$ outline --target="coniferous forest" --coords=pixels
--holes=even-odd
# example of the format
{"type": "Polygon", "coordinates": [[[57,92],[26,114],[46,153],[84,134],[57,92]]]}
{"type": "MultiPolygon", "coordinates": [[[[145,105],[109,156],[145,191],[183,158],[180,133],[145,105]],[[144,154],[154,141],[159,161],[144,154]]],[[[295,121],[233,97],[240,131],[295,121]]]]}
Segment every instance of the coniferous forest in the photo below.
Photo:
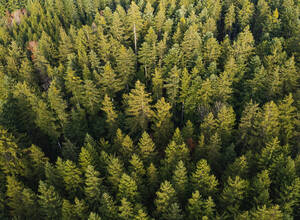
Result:
{"type": "Polygon", "coordinates": [[[64,0],[0,0],[0,219],[103,220],[213,220],[217,219],[258,220],[300,219],[300,4],[297,0],[64,0]]]}

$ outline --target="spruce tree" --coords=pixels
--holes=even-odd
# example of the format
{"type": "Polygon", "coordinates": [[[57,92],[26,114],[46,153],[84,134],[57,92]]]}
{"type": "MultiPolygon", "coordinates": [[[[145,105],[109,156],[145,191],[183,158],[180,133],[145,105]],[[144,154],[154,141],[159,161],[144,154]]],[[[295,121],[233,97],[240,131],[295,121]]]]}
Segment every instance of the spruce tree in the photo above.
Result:
{"type": "Polygon", "coordinates": [[[151,105],[150,104],[152,101],[150,94],[145,91],[145,86],[139,81],[137,81],[134,89],[132,89],[128,96],[125,97],[126,103],[128,106],[126,109],[126,115],[128,116],[127,121],[127,123],[132,132],[136,132],[140,130],[145,131],[148,125],[148,121],[152,118],[153,112],[151,109],[151,105]]]}
{"type": "Polygon", "coordinates": [[[45,183],[41,180],[39,183],[39,189],[38,187],[39,194],[38,196],[39,200],[38,200],[41,210],[41,212],[45,218],[52,219],[61,218],[61,213],[62,201],[60,195],[56,192],[54,187],[50,185],[50,186],[45,183]]]}
{"type": "Polygon", "coordinates": [[[206,160],[203,159],[197,162],[196,170],[193,174],[192,172],[191,181],[193,185],[193,189],[198,190],[201,194],[203,196],[206,198],[209,196],[213,196],[217,191],[218,181],[215,176],[210,174],[211,171],[209,165],[208,165],[206,160]]]}
{"type": "Polygon", "coordinates": [[[149,163],[150,162],[154,160],[156,155],[155,149],[155,145],[152,140],[148,133],[146,132],[144,132],[141,137],[138,144],[139,148],[140,156],[142,160],[149,163]]]}
{"type": "Polygon", "coordinates": [[[172,178],[172,185],[173,185],[177,195],[179,199],[182,204],[185,204],[186,197],[189,191],[188,182],[187,170],[183,162],[184,161],[179,161],[174,171],[172,178]]]}
{"type": "Polygon", "coordinates": [[[248,182],[249,181],[241,179],[238,175],[236,177],[232,179],[231,177],[228,178],[227,183],[221,194],[221,198],[222,204],[224,208],[224,215],[229,217],[230,216],[237,216],[240,212],[240,208],[245,197],[248,189],[248,182]]]}
{"type": "Polygon", "coordinates": [[[101,189],[100,189],[102,181],[99,177],[99,172],[95,170],[93,166],[89,165],[85,171],[85,184],[84,191],[89,203],[92,204],[92,208],[94,205],[94,207],[98,205],[99,201],[100,201],[101,189]]]}

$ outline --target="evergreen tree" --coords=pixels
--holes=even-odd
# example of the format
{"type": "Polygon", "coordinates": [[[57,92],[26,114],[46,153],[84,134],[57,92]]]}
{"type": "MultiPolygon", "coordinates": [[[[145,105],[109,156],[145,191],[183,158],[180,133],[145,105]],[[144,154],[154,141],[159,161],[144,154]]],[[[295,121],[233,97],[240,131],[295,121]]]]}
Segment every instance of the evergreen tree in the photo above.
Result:
{"type": "Polygon", "coordinates": [[[169,140],[170,136],[173,131],[173,124],[171,120],[172,115],[170,111],[171,109],[171,105],[165,101],[166,100],[162,97],[155,105],[154,115],[153,119],[154,121],[153,130],[155,131],[154,135],[155,139],[155,141],[159,146],[162,145],[166,145],[169,140]]]}
{"type": "Polygon", "coordinates": [[[3,173],[13,175],[18,174],[22,174],[23,170],[24,170],[25,166],[24,162],[21,157],[22,153],[20,149],[14,141],[13,139],[14,139],[12,135],[10,134],[5,130],[1,129],[0,131],[1,136],[0,143],[0,166],[3,173]]]}
{"type": "Polygon", "coordinates": [[[61,211],[62,201],[60,195],[56,192],[54,187],[50,185],[50,186],[45,183],[42,181],[40,181],[39,184],[39,190],[38,188],[39,193],[38,197],[39,199],[38,201],[40,205],[41,211],[44,217],[49,219],[53,219],[60,218],[61,216],[61,211]]]}
{"type": "Polygon", "coordinates": [[[146,162],[148,162],[153,161],[156,155],[155,149],[155,145],[147,132],[145,132],[141,135],[143,136],[140,138],[138,146],[139,146],[140,155],[141,159],[142,159],[146,162]]]}
{"type": "Polygon", "coordinates": [[[136,181],[129,176],[127,174],[123,173],[120,180],[118,193],[118,197],[121,198],[123,197],[123,199],[126,198],[126,200],[130,202],[134,202],[138,200],[139,196],[136,181]]]}
{"type": "Polygon", "coordinates": [[[189,191],[188,183],[187,170],[184,165],[183,161],[179,161],[174,171],[172,179],[172,182],[177,195],[180,201],[184,204],[187,194],[189,191]]]}
{"type": "Polygon", "coordinates": [[[192,175],[191,177],[191,181],[193,185],[193,189],[197,190],[206,198],[213,195],[217,192],[218,181],[215,176],[210,174],[210,168],[206,160],[203,159],[197,162],[197,166],[195,171],[192,175]]]}
{"type": "Polygon", "coordinates": [[[79,191],[81,187],[82,179],[81,175],[82,175],[81,171],[77,167],[75,163],[71,161],[67,160],[68,161],[62,161],[61,158],[58,158],[56,165],[58,171],[61,175],[63,178],[65,189],[73,196],[75,196],[79,191]]]}
{"type": "MultiPolygon", "coordinates": [[[[169,213],[170,213],[172,209],[172,205],[176,204],[177,200],[176,196],[176,192],[173,187],[171,183],[167,181],[166,181],[161,184],[159,191],[156,192],[156,196],[157,196],[155,200],[156,210],[159,215],[164,219],[170,219],[169,213]]],[[[179,209],[178,205],[177,206],[179,209]]]]}
{"type": "Polygon", "coordinates": [[[166,89],[167,94],[169,98],[170,103],[174,106],[178,101],[178,97],[180,85],[180,70],[175,66],[174,67],[171,71],[169,76],[168,77],[165,81],[165,85],[164,86],[166,89]]]}
{"type": "Polygon", "coordinates": [[[119,219],[125,220],[129,220],[133,218],[134,217],[133,208],[132,204],[125,198],[124,197],[121,201],[121,204],[118,209],[119,209],[119,211],[118,215],[119,219]]]}
{"type": "Polygon", "coordinates": [[[152,83],[153,87],[152,89],[153,93],[153,97],[155,100],[159,100],[162,96],[163,90],[163,81],[162,72],[161,72],[162,70],[158,68],[155,68],[154,73],[152,75],[152,83]]]}
{"type": "Polygon", "coordinates": [[[48,91],[48,97],[50,104],[51,109],[53,109],[59,119],[62,126],[66,123],[68,119],[68,115],[66,111],[67,108],[67,104],[65,100],[63,99],[60,88],[59,89],[58,84],[54,79],[51,83],[51,84],[48,91]]]}
{"type": "Polygon", "coordinates": [[[106,94],[110,97],[115,97],[117,92],[119,92],[123,87],[122,82],[119,77],[115,74],[115,72],[112,68],[110,63],[109,62],[104,66],[103,70],[104,71],[99,74],[101,75],[96,75],[97,81],[99,82],[97,82],[101,88],[101,92],[102,94],[106,94]]]}
{"type": "Polygon", "coordinates": [[[270,192],[270,187],[271,181],[269,177],[269,172],[266,170],[265,170],[260,173],[257,176],[254,180],[252,186],[253,184],[253,191],[254,197],[253,195],[254,204],[258,207],[265,205],[267,205],[270,201],[269,202],[270,192]]]}
{"type": "Polygon", "coordinates": [[[118,186],[120,182],[120,181],[123,171],[123,165],[119,159],[115,157],[111,157],[109,161],[108,160],[107,169],[108,176],[107,178],[109,182],[115,190],[118,186]]]}
{"type": "Polygon", "coordinates": [[[138,156],[137,154],[133,154],[131,160],[129,162],[130,164],[129,169],[131,172],[131,176],[137,183],[139,187],[142,187],[144,180],[143,182],[143,178],[146,172],[144,168],[143,162],[141,160],[138,156]]]}
{"type": "Polygon", "coordinates": [[[275,205],[269,208],[268,209],[265,205],[263,206],[252,213],[253,219],[259,219],[266,220],[271,218],[275,220],[279,219],[278,220],[283,218],[283,215],[281,211],[280,210],[278,205],[275,205]]]}
{"type": "Polygon", "coordinates": [[[106,93],[102,102],[102,106],[101,110],[106,113],[106,121],[108,125],[108,128],[112,136],[113,133],[114,135],[117,125],[117,119],[118,115],[115,109],[115,107],[112,101],[106,93]]]}
{"type": "Polygon", "coordinates": [[[101,188],[100,190],[102,180],[99,177],[99,172],[95,170],[93,166],[89,165],[85,171],[85,186],[84,191],[89,203],[94,205],[95,206],[99,202],[101,193],[101,188]]]}
{"type": "Polygon", "coordinates": [[[191,197],[188,201],[187,211],[188,209],[188,215],[189,219],[206,219],[203,217],[212,218],[214,217],[214,213],[215,205],[211,197],[210,198],[209,196],[207,200],[203,199],[200,193],[196,190],[192,195],[192,199],[191,197]]]}
{"type": "Polygon", "coordinates": [[[102,205],[99,208],[99,212],[100,212],[102,217],[105,218],[112,219],[116,219],[118,214],[118,210],[116,205],[113,199],[108,193],[104,192],[102,195],[100,203],[102,205]]]}
{"type": "Polygon", "coordinates": [[[97,214],[93,212],[91,212],[89,216],[88,220],[101,220],[101,217],[97,214]]]}
{"type": "Polygon", "coordinates": [[[37,200],[36,196],[33,191],[28,188],[25,188],[15,177],[11,176],[7,176],[7,189],[6,194],[8,198],[7,205],[10,207],[12,215],[19,218],[38,218],[38,212],[37,200]]]}
{"type": "Polygon", "coordinates": [[[243,198],[244,200],[248,189],[248,183],[247,181],[242,179],[238,176],[237,176],[233,179],[230,177],[228,178],[227,183],[221,195],[221,199],[224,209],[224,215],[229,217],[230,216],[235,216],[239,214],[240,212],[240,208],[242,204],[243,198]]]}
{"type": "Polygon", "coordinates": [[[294,101],[291,93],[287,96],[286,96],[284,100],[280,103],[278,107],[280,112],[279,118],[281,130],[280,128],[280,134],[281,140],[283,140],[286,144],[290,142],[288,141],[294,137],[295,137],[296,133],[295,129],[299,120],[296,115],[296,109],[293,105],[294,101]]]}
{"type": "Polygon", "coordinates": [[[150,104],[152,100],[150,94],[145,91],[145,89],[144,85],[139,82],[141,81],[137,81],[134,89],[132,89],[128,96],[125,97],[126,102],[128,106],[126,110],[126,114],[128,117],[128,125],[133,133],[140,129],[143,131],[147,128],[148,124],[148,122],[151,118],[153,114],[150,104]]]}

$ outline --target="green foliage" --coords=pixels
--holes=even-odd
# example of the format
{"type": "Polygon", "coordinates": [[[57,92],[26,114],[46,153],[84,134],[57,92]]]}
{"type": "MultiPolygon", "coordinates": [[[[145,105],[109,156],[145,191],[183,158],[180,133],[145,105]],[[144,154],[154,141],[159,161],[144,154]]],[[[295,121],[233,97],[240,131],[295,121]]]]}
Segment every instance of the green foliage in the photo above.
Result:
{"type": "Polygon", "coordinates": [[[197,219],[212,218],[214,217],[215,205],[211,197],[208,197],[208,199],[203,199],[200,193],[196,190],[192,195],[192,196],[188,201],[188,207],[187,205],[189,219],[197,219]]]}
{"type": "Polygon", "coordinates": [[[128,117],[128,124],[131,130],[131,131],[135,132],[139,130],[140,129],[145,131],[148,125],[148,122],[151,118],[153,114],[150,104],[152,100],[150,94],[145,91],[145,86],[139,81],[137,81],[135,85],[135,89],[132,89],[128,96],[125,97],[126,102],[128,106],[126,110],[126,114],[128,117]]]}
{"type": "Polygon", "coordinates": [[[55,218],[60,218],[61,214],[61,210],[62,202],[60,195],[56,192],[54,187],[50,185],[50,186],[45,183],[42,181],[40,181],[39,184],[39,193],[38,197],[39,199],[38,201],[40,205],[41,211],[41,212],[45,218],[50,218],[48,219],[55,218]]]}
{"type": "Polygon", "coordinates": [[[237,176],[233,179],[230,177],[228,178],[227,183],[221,195],[221,199],[223,206],[225,209],[225,216],[235,216],[239,214],[243,199],[244,199],[248,189],[248,183],[247,181],[242,179],[238,176],[237,176]]]}
{"type": "Polygon", "coordinates": [[[185,220],[189,219],[300,219],[300,153],[299,140],[300,25],[299,21],[300,5],[297,0],[225,0],[162,0],[93,0],[32,0],[28,1],[0,0],[0,219],[137,219],[185,220]]]}
{"type": "Polygon", "coordinates": [[[206,197],[214,195],[216,193],[218,184],[218,181],[215,176],[210,174],[210,168],[206,160],[204,160],[204,159],[197,162],[197,166],[195,171],[193,174],[192,172],[191,181],[194,186],[194,189],[198,190],[201,194],[202,195],[206,198],[206,197]]]}

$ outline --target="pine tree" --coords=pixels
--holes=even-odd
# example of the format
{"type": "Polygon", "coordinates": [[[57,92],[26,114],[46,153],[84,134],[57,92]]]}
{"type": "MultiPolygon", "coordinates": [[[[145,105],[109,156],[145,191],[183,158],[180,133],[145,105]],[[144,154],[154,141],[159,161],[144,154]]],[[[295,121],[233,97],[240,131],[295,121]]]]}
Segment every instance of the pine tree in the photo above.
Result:
{"type": "Polygon", "coordinates": [[[148,185],[149,194],[152,195],[153,195],[159,186],[159,174],[157,170],[157,169],[153,163],[151,163],[147,169],[147,180],[146,184],[148,185]]]}
{"type": "Polygon", "coordinates": [[[223,143],[227,143],[228,144],[231,139],[232,134],[235,123],[235,116],[234,111],[232,107],[227,107],[224,105],[220,110],[218,113],[217,118],[218,116],[217,122],[219,125],[217,130],[221,137],[223,143]]]}
{"type": "Polygon", "coordinates": [[[245,155],[243,155],[235,159],[235,160],[232,164],[228,165],[227,169],[224,173],[224,176],[227,180],[229,176],[233,178],[236,176],[238,176],[242,178],[247,178],[248,174],[249,174],[250,164],[251,160],[250,162],[247,154],[245,155]]]}
{"type": "Polygon", "coordinates": [[[134,43],[135,52],[137,52],[137,40],[138,40],[142,30],[143,26],[143,21],[140,10],[139,5],[138,7],[134,1],[132,1],[129,9],[128,10],[127,16],[126,19],[127,32],[128,32],[130,37],[134,43]]]}
{"type": "Polygon", "coordinates": [[[178,204],[178,203],[174,202],[176,203],[172,203],[169,208],[167,212],[163,215],[163,219],[174,220],[182,220],[183,218],[182,211],[178,204]]]}
{"type": "Polygon", "coordinates": [[[37,200],[36,196],[33,191],[28,188],[25,188],[15,177],[11,176],[7,176],[7,183],[6,187],[7,187],[6,195],[8,198],[7,205],[10,207],[12,216],[20,218],[38,218],[38,211],[37,200]]]}
{"type": "Polygon", "coordinates": [[[161,184],[159,191],[156,192],[156,198],[155,200],[156,210],[159,215],[160,216],[164,219],[168,219],[168,214],[171,210],[171,206],[177,202],[176,193],[171,183],[167,181],[166,181],[161,184]]]}
{"type": "Polygon", "coordinates": [[[24,173],[27,178],[34,179],[39,179],[44,178],[45,174],[45,166],[46,164],[49,160],[50,159],[46,157],[44,153],[41,149],[34,145],[32,145],[32,146],[24,150],[25,155],[29,156],[26,162],[26,170],[23,171],[26,173],[24,173]]]}
{"type": "Polygon", "coordinates": [[[93,206],[95,207],[98,203],[100,199],[101,191],[100,186],[101,188],[101,180],[99,177],[99,172],[95,170],[93,166],[89,165],[85,171],[85,186],[84,191],[89,203],[94,205],[93,206]]]}
{"type": "Polygon", "coordinates": [[[217,125],[217,121],[214,117],[213,113],[211,111],[204,119],[203,123],[200,126],[201,132],[208,141],[212,135],[216,132],[218,124],[217,125]]]}
{"type": "Polygon", "coordinates": [[[100,75],[96,76],[97,80],[97,82],[101,88],[101,92],[102,94],[106,94],[110,97],[112,97],[112,98],[116,96],[116,93],[123,89],[122,81],[120,79],[115,73],[115,72],[108,61],[104,67],[103,72],[100,73],[100,75]]]}
{"type": "Polygon", "coordinates": [[[138,156],[137,154],[133,154],[130,161],[129,162],[130,164],[129,169],[131,173],[130,174],[132,178],[136,181],[139,187],[142,187],[144,182],[144,178],[143,177],[145,176],[146,172],[144,168],[144,165],[142,161],[138,156]]]}
{"type": "Polygon", "coordinates": [[[181,134],[181,132],[179,128],[176,128],[172,138],[172,142],[173,141],[178,145],[184,144],[184,140],[181,134]]]}
{"type": "Polygon", "coordinates": [[[260,173],[257,176],[254,180],[252,185],[253,189],[252,190],[254,203],[256,207],[259,207],[264,205],[268,205],[270,201],[270,187],[271,181],[269,177],[269,172],[266,170],[265,170],[260,173]]]}
{"type": "Polygon", "coordinates": [[[134,147],[133,142],[129,135],[126,135],[123,140],[122,144],[121,145],[120,152],[124,159],[127,160],[130,158],[134,151],[134,147]]]}
{"type": "Polygon", "coordinates": [[[39,197],[38,203],[40,204],[41,212],[45,218],[52,219],[56,219],[61,217],[61,209],[62,203],[60,195],[56,192],[54,187],[50,185],[50,186],[40,180],[39,185],[39,190],[38,188],[39,193],[38,197],[39,197]]]}
{"type": "Polygon", "coordinates": [[[59,132],[57,131],[57,127],[56,120],[52,111],[49,110],[47,102],[41,98],[40,98],[35,94],[34,90],[29,87],[27,83],[19,83],[15,86],[14,95],[19,99],[25,99],[27,103],[31,106],[31,110],[34,114],[35,121],[34,121],[37,127],[38,127],[46,134],[54,140],[57,140],[59,136],[59,132]]]}
{"type": "Polygon", "coordinates": [[[11,134],[6,131],[7,130],[0,129],[0,133],[1,137],[0,142],[0,166],[3,173],[6,174],[11,175],[22,174],[25,167],[24,161],[22,159],[22,153],[20,149],[16,143],[15,144],[14,138],[11,134]]]}
{"type": "Polygon", "coordinates": [[[170,103],[174,106],[178,101],[178,99],[180,84],[180,70],[175,66],[173,67],[171,71],[169,76],[166,78],[164,88],[165,86],[166,90],[170,103]]]}
{"type": "Polygon", "coordinates": [[[240,212],[240,208],[245,197],[246,193],[248,189],[248,183],[247,181],[242,179],[238,176],[236,176],[233,180],[230,176],[229,179],[228,177],[227,184],[221,194],[221,198],[222,204],[224,208],[225,213],[225,216],[237,216],[240,212]]]}
{"type": "Polygon", "coordinates": [[[141,209],[139,209],[135,215],[134,220],[150,220],[150,218],[147,214],[146,212],[141,209]]]}
{"type": "Polygon", "coordinates": [[[101,110],[106,113],[106,121],[108,125],[109,132],[112,134],[110,135],[114,134],[117,126],[117,119],[118,115],[115,109],[115,107],[112,101],[106,93],[102,102],[102,106],[101,110]]]}
{"type": "Polygon", "coordinates": [[[218,43],[218,42],[214,37],[210,37],[204,42],[203,49],[203,58],[206,63],[209,64],[217,61],[221,53],[220,46],[218,43]]]}
{"type": "Polygon", "coordinates": [[[241,2],[241,8],[238,10],[237,15],[237,21],[239,22],[241,29],[243,29],[248,25],[250,25],[251,19],[252,15],[253,17],[254,9],[254,4],[251,2],[247,0],[243,1],[239,1],[241,2]]]}
{"type": "Polygon", "coordinates": [[[210,218],[214,218],[215,205],[211,197],[208,197],[208,199],[203,199],[201,195],[197,189],[192,195],[192,198],[189,199],[187,208],[188,214],[189,219],[197,219],[195,220],[205,219],[204,217],[210,218]]]}
{"type": "Polygon", "coordinates": [[[121,201],[121,204],[118,209],[119,209],[119,211],[118,215],[119,219],[125,220],[129,220],[133,218],[134,216],[132,204],[125,198],[124,197],[121,201]]]}
{"type": "Polygon", "coordinates": [[[99,213],[100,212],[102,217],[105,219],[105,218],[110,219],[116,219],[118,214],[118,210],[116,205],[113,199],[108,193],[104,192],[102,195],[100,203],[101,205],[99,209],[99,213]]]}
{"type": "Polygon", "coordinates": [[[120,180],[118,192],[118,197],[121,198],[126,198],[128,201],[133,203],[134,202],[139,200],[139,196],[138,189],[136,181],[125,173],[123,173],[120,180]]]}
{"type": "Polygon", "coordinates": [[[149,162],[153,161],[156,155],[155,149],[155,145],[147,132],[144,132],[142,135],[142,136],[139,141],[139,145],[138,143],[140,153],[139,153],[142,160],[149,163],[149,162]]]}
{"type": "Polygon", "coordinates": [[[200,37],[198,33],[197,26],[195,25],[191,25],[187,31],[185,32],[183,40],[181,45],[183,54],[182,59],[182,67],[191,68],[195,62],[200,52],[201,48],[201,41],[200,37]]]}
{"type": "Polygon", "coordinates": [[[139,51],[139,60],[142,64],[143,68],[144,67],[146,81],[151,76],[154,70],[157,58],[157,54],[156,47],[157,36],[152,27],[150,27],[146,36],[145,35],[145,40],[141,47],[141,48],[139,51]]]}
{"type": "Polygon", "coordinates": [[[188,184],[187,169],[186,169],[184,164],[183,161],[179,161],[174,171],[172,179],[172,185],[173,185],[177,195],[179,199],[182,204],[185,204],[186,197],[188,192],[189,192],[188,184]]]}
{"type": "Polygon", "coordinates": [[[134,89],[132,89],[128,96],[125,97],[126,103],[128,106],[126,110],[126,114],[128,117],[127,123],[133,133],[141,129],[142,131],[146,130],[147,126],[148,126],[148,122],[151,118],[153,114],[150,104],[152,100],[150,94],[145,91],[145,89],[144,85],[139,82],[141,81],[137,81],[134,89]]]}
{"type": "Polygon", "coordinates": [[[152,82],[152,88],[153,96],[155,100],[159,100],[162,96],[163,90],[163,81],[162,70],[158,68],[155,68],[154,73],[152,73],[152,78],[151,76],[152,82]]]}
{"type": "Polygon", "coordinates": [[[133,79],[135,72],[135,66],[136,58],[134,52],[129,47],[128,50],[125,46],[121,45],[116,58],[116,67],[115,69],[124,85],[126,85],[126,86],[128,90],[128,85],[130,85],[133,79]]]}
{"type": "Polygon", "coordinates": [[[202,196],[204,196],[206,198],[213,195],[217,192],[218,181],[215,176],[210,174],[210,168],[206,160],[203,159],[199,161],[198,160],[196,169],[194,173],[192,173],[191,180],[191,181],[193,185],[193,189],[198,190],[202,196]]]}
{"type": "Polygon", "coordinates": [[[233,24],[234,24],[236,19],[235,18],[235,8],[234,4],[231,4],[229,8],[227,10],[225,16],[225,29],[226,33],[231,34],[233,28],[233,24]]]}
{"type": "Polygon", "coordinates": [[[61,158],[58,158],[56,164],[57,169],[62,176],[64,181],[65,189],[71,194],[69,195],[75,196],[79,191],[81,187],[82,179],[81,174],[82,176],[82,172],[77,167],[75,163],[69,160],[65,161],[62,161],[61,158]]]}
{"type": "Polygon", "coordinates": [[[89,167],[87,166],[95,166],[95,161],[94,161],[92,156],[88,149],[87,149],[83,147],[82,146],[81,151],[79,155],[79,163],[83,170],[85,170],[89,167]]]}
{"type": "Polygon", "coordinates": [[[253,219],[257,219],[266,220],[271,218],[272,219],[276,220],[283,219],[283,215],[284,216],[280,209],[281,208],[277,205],[275,205],[271,207],[267,208],[266,205],[265,205],[260,208],[260,207],[252,213],[253,219]]]}
{"type": "Polygon", "coordinates": [[[281,129],[280,130],[280,134],[281,140],[283,140],[285,144],[289,143],[289,140],[296,136],[296,132],[295,127],[296,129],[296,124],[300,122],[296,115],[296,109],[293,105],[294,101],[291,93],[289,95],[285,97],[279,105],[278,107],[280,112],[279,117],[280,125],[281,129]]]}
{"type": "Polygon", "coordinates": [[[82,105],[84,106],[88,113],[92,114],[96,114],[99,111],[100,107],[100,94],[94,83],[90,80],[85,80],[84,83],[83,87],[82,96],[83,100],[82,101],[82,105]]]}
{"type": "Polygon", "coordinates": [[[51,110],[52,108],[55,112],[60,121],[62,126],[66,123],[68,119],[68,115],[66,111],[67,107],[67,102],[63,99],[60,88],[59,89],[58,84],[56,80],[53,80],[48,90],[48,97],[50,104],[51,110]]]}
{"type": "Polygon", "coordinates": [[[185,144],[176,144],[176,142],[175,141],[171,141],[169,145],[167,147],[165,151],[165,158],[163,161],[164,166],[162,168],[163,172],[164,170],[164,175],[165,175],[169,176],[171,171],[174,170],[177,164],[178,163],[176,162],[181,160],[186,163],[189,161],[189,150],[185,144]]]}
{"type": "Polygon", "coordinates": [[[108,160],[107,168],[108,176],[107,178],[109,182],[115,190],[118,188],[123,171],[123,165],[119,159],[115,157],[111,157],[109,161],[108,160]]]}
{"type": "Polygon", "coordinates": [[[193,123],[189,120],[188,120],[182,130],[182,136],[185,141],[189,140],[193,140],[194,136],[194,127],[193,123]]]}
{"type": "Polygon", "coordinates": [[[263,109],[263,113],[262,119],[260,123],[260,128],[262,133],[263,139],[265,142],[265,143],[271,140],[272,138],[280,136],[279,135],[280,128],[279,116],[280,112],[276,104],[272,101],[264,105],[263,109]]]}
{"type": "Polygon", "coordinates": [[[259,131],[257,127],[257,123],[259,119],[259,115],[260,109],[257,104],[253,103],[251,99],[251,101],[245,105],[245,109],[242,113],[241,121],[239,124],[239,132],[243,143],[247,149],[253,148],[257,148],[257,145],[259,141],[258,134],[259,136],[259,131]]]}
{"type": "Polygon", "coordinates": [[[189,97],[191,92],[190,90],[192,77],[191,75],[185,67],[184,70],[182,72],[180,82],[181,80],[180,89],[180,102],[182,102],[182,108],[185,112],[185,103],[186,101],[189,97]]]}
{"type": "MultiPolygon", "coordinates": [[[[245,64],[245,63],[249,57],[253,54],[254,48],[254,41],[253,36],[249,29],[249,26],[246,26],[243,31],[244,32],[240,32],[233,46],[234,48],[234,55],[239,65],[245,64]]],[[[243,66],[239,67],[242,68],[242,67],[243,66]]]]}
{"type": "Polygon", "coordinates": [[[173,124],[171,120],[172,114],[170,113],[171,107],[171,105],[165,101],[166,100],[162,97],[155,105],[154,116],[153,118],[154,124],[152,129],[155,131],[154,136],[156,145],[158,146],[162,146],[166,145],[170,138],[172,133],[173,133],[173,124]]]}
{"type": "Polygon", "coordinates": [[[101,217],[97,214],[93,212],[92,211],[89,215],[89,216],[88,220],[101,220],[101,217]]]}

